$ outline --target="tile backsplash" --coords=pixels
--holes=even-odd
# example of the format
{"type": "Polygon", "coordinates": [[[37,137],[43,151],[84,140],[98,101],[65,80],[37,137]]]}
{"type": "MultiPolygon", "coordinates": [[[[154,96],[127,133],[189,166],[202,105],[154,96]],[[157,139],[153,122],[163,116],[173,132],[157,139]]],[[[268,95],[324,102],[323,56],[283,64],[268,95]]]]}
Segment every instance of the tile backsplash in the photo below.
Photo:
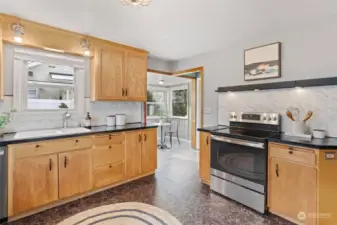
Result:
{"type": "MultiPolygon", "coordinates": [[[[115,114],[124,113],[127,115],[127,123],[136,123],[142,121],[142,107],[140,102],[92,102],[89,98],[85,98],[84,104],[85,104],[83,112],[75,114],[74,113],[69,121],[69,126],[78,126],[79,124],[83,124],[84,119],[86,115],[86,112],[90,112],[92,117],[92,126],[106,125],[106,116],[115,114]]],[[[63,113],[49,113],[45,112],[42,116],[41,113],[37,114],[31,113],[14,113],[14,118],[12,122],[5,127],[4,132],[14,132],[31,130],[59,128],[63,126],[63,113]]],[[[6,96],[3,101],[0,101],[0,112],[9,112],[13,107],[13,97],[6,96]]]]}
{"type": "Polygon", "coordinates": [[[291,132],[292,128],[292,122],[287,118],[286,113],[287,107],[292,106],[298,108],[300,112],[300,117],[302,120],[309,109],[314,112],[313,116],[307,123],[307,125],[310,130],[314,128],[326,130],[328,136],[337,137],[337,86],[328,86],[326,87],[296,88],[290,89],[283,89],[263,91],[234,92],[226,93],[219,93],[218,100],[218,124],[228,125],[228,112],[273,112],[280,113],[281,117],[281,129],[285,132],[291,132]]]}

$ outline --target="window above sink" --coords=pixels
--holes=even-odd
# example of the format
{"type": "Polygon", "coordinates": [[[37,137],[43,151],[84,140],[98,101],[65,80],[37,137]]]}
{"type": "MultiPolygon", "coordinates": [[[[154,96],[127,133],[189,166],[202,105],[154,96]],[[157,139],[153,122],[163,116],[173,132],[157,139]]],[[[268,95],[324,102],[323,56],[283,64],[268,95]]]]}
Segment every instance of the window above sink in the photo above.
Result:
{"type": "Polygon", "coordinates": [[[85,73],[84,58],[51,52],[19,47],[14,49],[14,90],[13,94],[14,102],[14,108],[19,112],[25,113],[40,112],[62,112],[67,111],[83,113],[84,109],[84,77],[85,73]]]}

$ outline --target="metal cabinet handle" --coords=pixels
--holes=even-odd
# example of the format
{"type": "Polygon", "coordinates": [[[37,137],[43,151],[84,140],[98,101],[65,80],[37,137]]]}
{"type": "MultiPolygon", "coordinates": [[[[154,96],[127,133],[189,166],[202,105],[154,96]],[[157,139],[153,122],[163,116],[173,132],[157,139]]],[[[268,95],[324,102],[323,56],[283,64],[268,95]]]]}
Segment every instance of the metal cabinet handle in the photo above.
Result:
{"type": "Polygon", "coordinates": [[[112,146],[110,144],[109,149],[112,149],[112,146]]]}
{"type": "Polygon", "coordinates": [[[49,159],[49,171],[52,171],[52,159],[49,159]]]}
{"type": "Polygon", "coordinates": [[[124,89],[124,88],[122,88],[122,96],[124,96],[124,92],[125,94],[124,89]]]}
{"type": "Polygon", "coordinates": [[[287,148],[289,149],[288,153],[291,154],[295,153],[292,151],[295,150],[291,147],[287,148]]]}
{"type": "Polygon", "coordinates": [[[279,177],[279,167],[277,163],[276,165],[276,169],[275,173],[276,171],[276,176],[279,177]]]}
{"type": "Polygon", "coordinates": [[[41,146],[38,144],[37,143],[36,148],[39,148],[41,146]]]}
{"type": "Polygon", "coordinates": [[[125,96],[128,96],[128,89],[126,88],[125,92],[125,96]]]}
{"type": "Polygon", "coordinates": [[[67,166],[67,156],[65,156],[64,159],[64,168],[68,167],[67,166]]]}
{"type": "Polygon", "coordinates": [[[80,141],[78,140],[74,141],[77,143],[80,141]]]}
{"type": "Polygon", "coordinates": [[[139,142],[143,141],[142,140],[142,136],[143,135],[139,134],[139,142]]]}
{"type": "Polygon", "coordinates": [[[147,134],[144,134],[144,141],[147,141],[147,134]]]}
{"type": "Polygon", "coordinates": [[[209,137],[207,137],[206,140],[206,144],[209,145],[209,137]]]}

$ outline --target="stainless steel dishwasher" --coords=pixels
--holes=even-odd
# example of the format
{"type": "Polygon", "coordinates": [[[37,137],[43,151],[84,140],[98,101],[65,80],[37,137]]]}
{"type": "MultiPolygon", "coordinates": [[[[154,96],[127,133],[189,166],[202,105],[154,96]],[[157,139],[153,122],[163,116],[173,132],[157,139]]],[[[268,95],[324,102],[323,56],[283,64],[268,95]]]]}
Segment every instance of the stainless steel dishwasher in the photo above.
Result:
{"type": "Polygon", "coordinates": [[[0,147],[0,224],[7,222],[7,197],[7,154],[6,147],[0,147]]]}

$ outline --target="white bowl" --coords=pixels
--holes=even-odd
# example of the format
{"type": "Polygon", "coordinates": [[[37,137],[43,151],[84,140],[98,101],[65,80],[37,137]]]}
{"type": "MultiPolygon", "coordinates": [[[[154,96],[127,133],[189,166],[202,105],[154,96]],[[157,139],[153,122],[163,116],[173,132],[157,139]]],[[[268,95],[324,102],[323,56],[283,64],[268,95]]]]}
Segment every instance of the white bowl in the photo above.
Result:
{"type": "Polygon", "coordinates": [[[322,139],[325,138],[325,131],[324,130],[314,129],[313,130],[313,136],[314,138],[318,138],[322,139]]]}

